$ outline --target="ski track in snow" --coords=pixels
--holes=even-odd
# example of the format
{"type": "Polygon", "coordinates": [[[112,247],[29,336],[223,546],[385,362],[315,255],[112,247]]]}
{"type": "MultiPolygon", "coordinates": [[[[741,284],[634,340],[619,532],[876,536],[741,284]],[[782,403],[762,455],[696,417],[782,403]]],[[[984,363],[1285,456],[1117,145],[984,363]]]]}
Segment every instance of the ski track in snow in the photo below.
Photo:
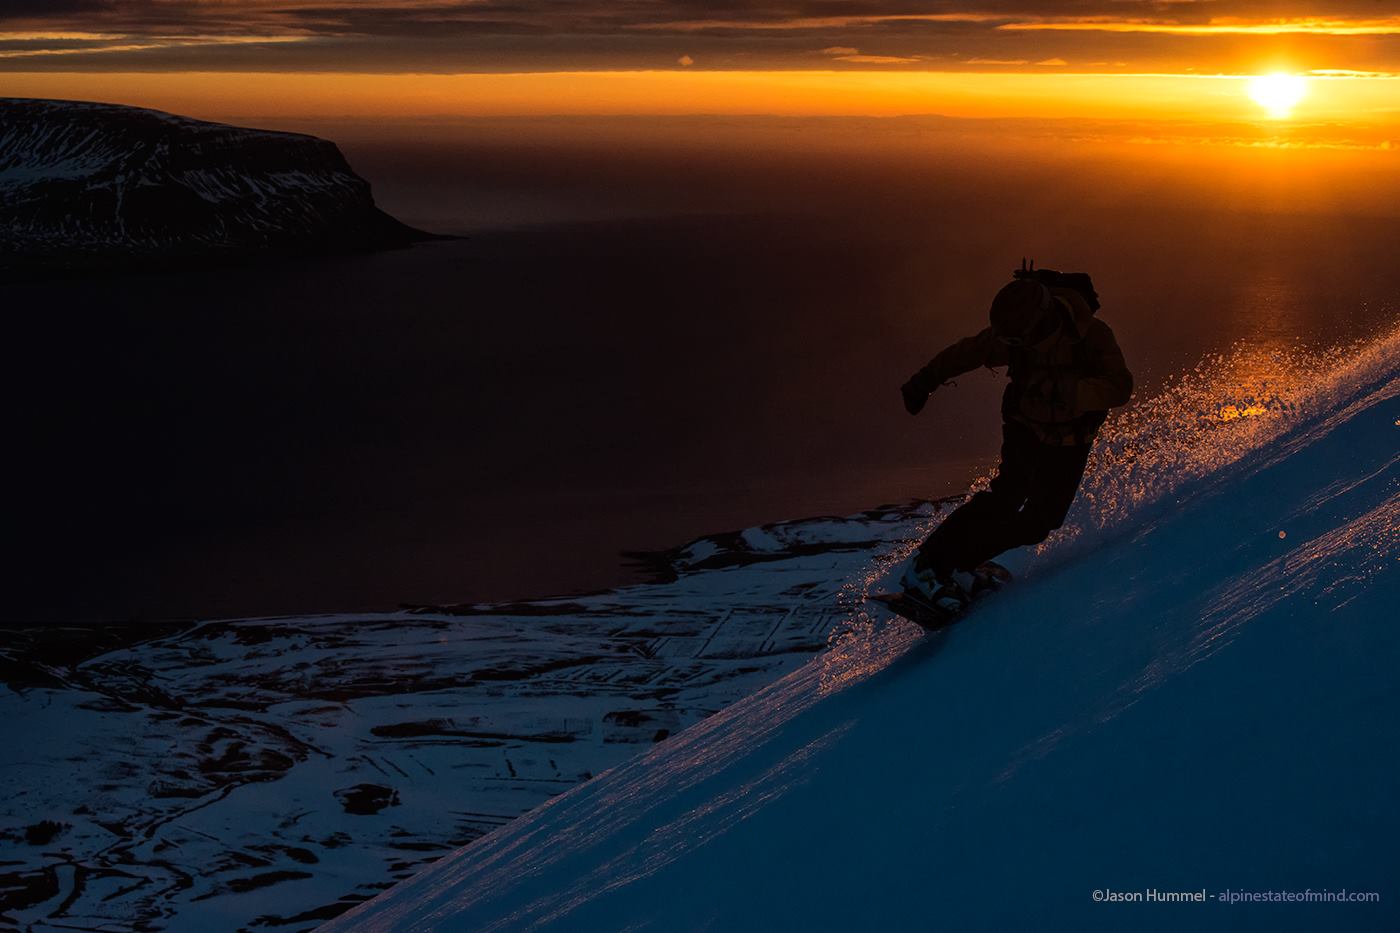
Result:
{"type": "MultiPolygon", "coordinates": [[[[846,846],[860,857],[837,883],[857,891],[930,883],[927,865],[908,878],[870,847],[875,834],[954,833],[959,820],[1100,736],[1279,617],[1343,618],[1396,584],[1398,335],[1296,362],[1292,382],[1252,383],[1223,358],[1110,422],[1070,525],[1035,556],[1012,559],[1022,581],[937,639],[869,609],[866,598],[937,521],[943,507],[925,502],[701,538],[667,556],[674,581],[530,603],[172,625],[151,631],[70,633],[66,655],[30,631],[0,631],[10,763],[2,774],[0,915],[27,929],[308,929],[406,878],[391,894],[343,918],[348,929],[752,928],[794,919],[765,910],[755,887],[703,905],[674,887],[718,858],[741,879],[765,858],[812,859],[793,878],[819,879],[846,846]],[[29,842],[24,831],[46,819],[61,824],[51,840],[29,842]],[[811,827],[773,821],[802,802],[811,827]],[[783,838],[753,837],[757,825],[783,838]]],[[[864,917],[829,904],[804,924],[912,921],[889,904],[864,917]]],[[[920,856],[955,872],[946,850],[920,856]]]]}

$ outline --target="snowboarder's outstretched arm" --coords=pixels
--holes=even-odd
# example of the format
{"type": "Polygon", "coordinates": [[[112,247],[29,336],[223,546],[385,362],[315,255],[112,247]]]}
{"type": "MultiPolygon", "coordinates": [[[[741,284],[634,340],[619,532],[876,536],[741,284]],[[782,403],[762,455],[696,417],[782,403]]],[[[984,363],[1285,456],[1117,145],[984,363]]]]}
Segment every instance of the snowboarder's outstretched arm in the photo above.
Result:
{"type": "Polygon", "coordinates": [[[993,330],[989,327],[975,335],[958,341],[943,350],[910,378],[901,389],[907,410],[913,415],[921,410],[930,394],[945,381],[984,366],[991,367],[1008,365],[1009,359],[1009,348],[995,336],[993,330]]]}
{"type": "Polygon", "coordinates": [[[1096,318],[1083,339],[1087,364],[1078,381],[1075,406],[1081,411],[1100,411],[1128,404],[1133,388],[1133,379],[1110,327],[1096,318]]]}

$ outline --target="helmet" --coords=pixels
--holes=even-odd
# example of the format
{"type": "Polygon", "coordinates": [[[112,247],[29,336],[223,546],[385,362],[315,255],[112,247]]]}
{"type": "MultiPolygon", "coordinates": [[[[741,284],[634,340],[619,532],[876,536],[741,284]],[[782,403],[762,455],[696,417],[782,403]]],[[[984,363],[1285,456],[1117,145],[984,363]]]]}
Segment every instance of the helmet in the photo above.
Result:
{"type": "Polygon", "coordinates": [[[1049,289],[1039,282],[1029,279],[1017,279],[1003,287],[992,300],[989,316],[992,329],[999,338],[1022,338],[1029,334],[1042,317],[1051,307],[1052,301],[1049,289]]]}

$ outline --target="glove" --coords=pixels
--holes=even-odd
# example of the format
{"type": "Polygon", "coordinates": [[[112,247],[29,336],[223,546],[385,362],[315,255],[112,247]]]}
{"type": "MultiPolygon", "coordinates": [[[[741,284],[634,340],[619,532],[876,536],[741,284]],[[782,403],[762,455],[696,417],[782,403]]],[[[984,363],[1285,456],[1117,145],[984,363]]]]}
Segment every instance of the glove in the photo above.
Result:
{"type": "Polygon", "coordinates": [[[916,415],[922,410],[931,394],[931,391],[917,375],[906,382],[901,388],[904,405],[909,414],[916,415]]]}

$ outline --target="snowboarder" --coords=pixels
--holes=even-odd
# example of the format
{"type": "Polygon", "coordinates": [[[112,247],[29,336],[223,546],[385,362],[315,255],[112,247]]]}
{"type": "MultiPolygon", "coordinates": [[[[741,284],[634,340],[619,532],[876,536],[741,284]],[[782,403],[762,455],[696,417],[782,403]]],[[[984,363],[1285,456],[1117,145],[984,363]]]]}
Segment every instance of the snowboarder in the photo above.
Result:
{"type": "Polygon", "coordinates": [[[973,571],[1007,549],[1039,543],[1062,524],[1078,489],[1095,436],[1110,409],[1128,403],[1134,383],[1110,327],[1094,316],[1100,305],[1088,274],[1027,268],[1025,262],[992,301],[989,327],[944,349],[901,387],[905,407],[912,416],[921,412],[932,392],[951,379],[980,367],[1008,366],[1009,383],[1002,399],[1003,437],[999,469],[988,490],[980,492],[948,516],[921,545],[900,583],[909,599],[951,614],[966,606],[977,582],[973,571]]]}

